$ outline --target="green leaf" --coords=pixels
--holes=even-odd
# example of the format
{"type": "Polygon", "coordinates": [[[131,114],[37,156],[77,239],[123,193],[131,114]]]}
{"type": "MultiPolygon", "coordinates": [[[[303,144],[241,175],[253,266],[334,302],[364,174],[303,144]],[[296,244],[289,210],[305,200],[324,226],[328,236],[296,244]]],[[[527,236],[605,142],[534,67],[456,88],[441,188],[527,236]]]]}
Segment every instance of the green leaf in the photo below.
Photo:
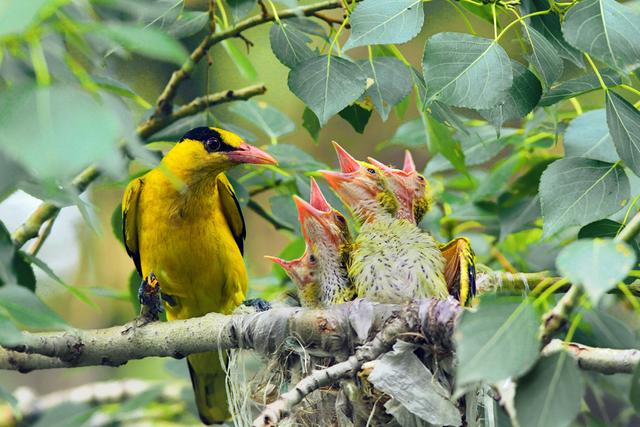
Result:
{"type": "Polygon", "coordinates": [[[133,26],[113,23],[98,29],[98,34],[103,34],[120,45],[125,49],[131,52],[157,60],[171,62],[180,65],[188,59],[188,54],[184,46],[161,30],[151,27],[133,26]]]}
{"type": "Polygon", "coordinates": [[[489,295],[482,298],[476,312],[464,311],[454,333],[458,362],[456,379],[458,388],[479,382],[495,383],[510,377],[517,377],[528,371],[538,358],[539,344],[538,335],[539,319],[531,303],[526,299],[489,295]]]}
{"type": "Polygon", "coordinates": [[[179,39],[189,37],[197,33],[206,27],[209,22],[208,12],[184,12],[167,30],[168,34],[173,37],[179,39]]]}
{"type": "Polygon", "coordinates": [[[25,253],[24,255],[29,262],[30,263],[36,266],[55,282],[62,286],[79,300],[90,306],[95,309],[99,309],[95,302],[92,301],[83,291],[76,287],[68,284],[53,271],[44,261],[37,257],[25,253]]]}
{"type": "Polygon", "coordinates": [[[128,280],[127,287],[129,291],[129,299],[132,305],[134,313],[136,314],[140,313],[140,308],[141,308],[138,294],[142,280],[138,272],[134,269],[129,276],[128,280]]]}
{"type": "Polygon", "coordinates": [[[89,403],[81,402],[76,402],[62,401],[64,402],[48,410],[31,425],[31,427],[81,427],[87,425],[89,419],[99,408],[99,406],[92,407],[89,403]]]}
{"type": "Polygon", "coordinates": [[[558,270],[572,282],[583,286],[593,301],[597,302],[603,294],[614,287],[625,278],[636,262],[636,254],[630,246],[623,242],[616,242],[612,239],[605,239],[597,238],[592,240],[582,239],[574,242],[561,250],[556,262],[558,270]]]}
{"type": "Polygon", "coordinates": [[[545,235],[549,236],[570,225],[585,225],[596,220],[606,217],[618,211],[625,205],[629,195],[629,182],[622,166],[583,158],[568,158],[553,162],[543,173],[540,184],[540,191],[545,235]]]}
{"type": "Polygon", "coordinates": [[[292,229],[296,230],[296,234],[299,234],[300,226],[298,220],[296,207],[290,195],[275,195],[269,199],[272,215],[280,222],[288,226],[292,229]]]}
{"type": "Polygon", "coordinates": [[[436,100],[448,105],[477,109],[485,109],[493,107],[506,97],[512,84],[513,76],[509,58],[503,48],[493,40],[478,37],[467,34],[446,32],[437,34],[429,38],[425,48],[423,60],[423,72],[427,88],[426,101],[427,105],[436,100]]]}
{"type": "Polygon", "coordinates": [[[372,61],[366,60],[358,61],[358,63],[364,71],[369,79],[370,78],[375,82],[365,91],[365,96],[369,96],[382,120],[386,121],[392,106],[396,105],[410,94],[412,87],[411,71],[400,61],[391,57],[375,57],[372,61]]]}
{"type": "Polygon", "coordinates": [[[630,103],[612,91],[606,91],[606,120],[611,137],[618,153],[620,157],[625,163],[636,175],[640,176],[640,112],[630,103]]]}
{"type": "Polygon", "coordinates": [[[116,112],[83,90],[72,86],[55,85],[47,87],[22,86],[4,90],[0,96],[0,146],[7,156],[19,163],[35,177],[45,180],[69,180],[87,166],[93,163],[99,164],[114,156],[119,156],[118,143],[122,133],[121,124],[116,112]]]}
{"type": "Polygon", "coordinates": [[[0,307],[4,308],[11,317],[16,321],[27,326],[40,329],[68,329],[67,323],[56,313],[47,306],[32,292],[23,287],[12,284],[6,284],[0,288],[0,307]]]}
{"type": "Polygon", "coordinates": [[[535,68],[543,83],[548,87],[554,82],[561,77],[563,70],[563,64],[562,60],[553,46],[544,36],[534,29],[527,26],[523,28],[523,35],[528,42],[531,48],[531,52],[527,59],[535,68]]]}
{"type": "Polygon", "coordinates": [[[500,242],[508,235],[531,227],[535,220],[540,217],[541,212],[539,196],[522,199],[516,202],[512,206],[504,207],[500,207],[499,212],[500,234],[500,242]]]}
{"type": "MultiPolygon", "coordinates": [[[[560,21],[560,16],[556,13],[547,13],[549,14],[534,16],[528,19],[529,25],[540,33],[550,42],[561,57],[573,62],[577,66],[583,68],[584,66],[581,52],[576,49],[567,43],[563,36],[560,21]]],[[[521,15],[526,15],[533,12],[549,10],[550,6],[547,0],[523,0],[521,3],[521,15]]]]}
{"type": "Polygon", "coordinates": [[[310,35],[317,36],[327,41],[329,41],[327,34],[323,26],[317,22],[311,19],[303,17],[295,17],[287,19],[287,23],[288,23],[296,27],[298,30],[310,35]]]}
{"type": "Polygon", "coordinates": [[[328,169],[327,165],[318,161],[312,156],[304,151],[300,148],[294,145],[288,144],[279,144],[275,145],[267,146],[267,151],[273,156],[278,159],[279,167],[283,169],[299,172],[304,172],[315,171],[319,169],[328,169]]]}
{"type": "MultiPolygon", "coordinates": [[[[540,106],[549,106],[564,100],[584,94],[601,88],[600,84],[597,78],[594,74],[589,74],[557,84],[541,97],[540,106]]],[[[621,84],[621,77],[613,70],[609,69],[605,69],[600,71],[603,80],[607,86],[612,87],[621,84]]]]}
{"type": "Polygon", "coordinates": [[[499,129],[503,123],[526,116],[538,103],[542,94],[542,87],[539,81],[535,75],[520,63],[512,60],[511,63],[513,75],[513,83],[506,95],[496,106],[488,110],[480,110],[480,114],[499,129]]]}
{"type": "Polygon", "coordinates": [[[2,222],[0,222],[0,286],[4,284],[17,284],[31,291],[35,291],[36,279],[32,267],[25,259],[25,253],[16,250],[10,234],[2,222]]]}
{"type": "Polygon", "coordinates": [[[124,245],[123,236],[122,207],[121,209],[122,204],[120,202],[114,210],[111,216],[111,223],[112,231],[117,240],[124,245]]]}
{"type": "Polygon", "coordinates": [[[4,152],[0,150],[0,201],[2,201],[16,190],[21,181],[28,179],[29,176],[19,163],[7,157],[7,156],[4,152]]]}
{"type": "Polygon", "coordinates": [[[633,331],[623,322],[600,309],[596,308],[584,312],[584,321],[588,323],[591,328],[590,341],[584,344],[600,347],[619,349],[628,349],[637,347],[637,340],[633,331]]]}
{"type": "MultiPolygon", "coordinates": [[[[0,346],[9,347],[14,346],[23,342],[23,337],[22,333],[13,323],[9,318],[0,313],[0,346]]],[[[2,396],[0,393],[0,399],[2,396]]]]}
{"type": "Polygon", "coordinates": [[[13,261],[13,270],[16,276],[17,284],[33,292],[35,291],[36,285],[36,280],[34,272],[29,260],[30,256],[26,252],[16,251],[13,261]]]}
{"type": "Polygon", "coordinates": [[[304,102],[316,115],[323,125],[334,115],[359,98],[366,89],[366,78],[358,65],[344,58],[323,55],[311,58],[299,64],[290,71],[288,79],[288,85],[291,91],[304,102]]]}
{"type": "Polygon", "coordinates": [[[640,65],[640,14],[634,10],[613,0],[584,0],[571,7],[565,16],[562,28],[566,40],[577,49],[584,51],[606,64],[625,73],[636,68],[640,65]]]}
{"type": "Polygon", "coordinates": [[[344,46],[344,50],[366,45],[387,44],[395,44],[407,42],[419,34],[424,22],[424,12],[421,0],[387,0],[383,1],[373,0],[366,0],[358,4],[350,17],[351,35],[344,46]]]}
{"type": "Polygon", "coordinates": [[[564,141],[565,157],[580,157],[612,163],[616,162],[619,158],[607,127],[606,114],[604,108],[587,112],[575,118],[569,125],[565,133],[564,141]]]}
{"type": "Polygon", "coordinates": [[[248,56],[241,50],[230,40],[223,40],[221,43],[226,52],[244,79],[251,81],[255,81],[257,78],[257,72],[250,60],[248,56]]]}
{"type": "MultiPolygon", "coordinates": [[[[499,154],[511,140],[511,135],[515,135],[513,131],[503,132],[502,137],[496,138],[495,130],[489,126],[470,127],[467,134],[459,133],[456,135],[460,142],[461,148],[463,152],[466,166],[471,166],[481,164],[490,160],[499,154]]],[[[425,171],[429,174],[449,170],[453,167],[447,159],[440,155],[436,155],[431,158],[425,171]]]]}
{"type": "Polygon", "coordinates": [[[271,48],[277,59],[284,65],[290,68],[294,67],[299,63],[317,55],[307,44],[312,41],[307,35],[285,21],[281,21],[280,24],[274,22],[269,33],[271,48]]]}
{"type": "Polygon", "coordinates": [[[320,135],[321,126],[316,115],[307,107],[304,108],[302,119],[303,119],[302,126],[306,129],[312,138],[314,142],[318,143],[319,133],[320,135]]]}
{"type": "Polygon", "coordinates": [[[468,172],[465,163],[465,156],[459,142],[453,138],[451,128],[437,121],[428,115],[427,120],[429,128],[429,146],[432,153],[440,153],[453,165],[455,169],[467,176],[468,172]]]}
{"type": "Polygon", "coordinates": [[[358,133],[362,134],[371,116],[372,112],[371,110],[362,107],[356,103],[346,107],[339,112],[339,116],[348,122],[353,128],[358,133]]]}
{"type": "Polygon", "coordinates": [[[232,17],[234,22],[238,23],[237,22],[247,16],[255,7],[257,3],[257,0],[226,0],[229,7],[230,13],[232,17]]]}
{"type": "Polygon", "coordinates": [[[426,149],[428,142],[428,135],[424,125],[422,119],[418,118],[413,120],[402,123],[397,129],[393,136],[387,141],[381,144],[377,148],[379,149],[390,146],[400,146],[408,148],[415,148],[426,149]]]}
{"type": "Polygon", "coordinates": [[[262,101],[249,100],[242,102],[234,102],[228,110],[242,117],[262,130],[272,138],[277,138],[292,132],[295,130],[295,125],[291,119],[274,107],[262,101]]]}
{"type": "Polygon", "coordinates": [[[574,360],[567,353],[563,352],[541,358],[531,372],[518,381],[515,399],[515,405],[518,422],[521,427],[566,427],[575,419],[579,412],[584,392],[584,386],[580,372],[574,360]]]}

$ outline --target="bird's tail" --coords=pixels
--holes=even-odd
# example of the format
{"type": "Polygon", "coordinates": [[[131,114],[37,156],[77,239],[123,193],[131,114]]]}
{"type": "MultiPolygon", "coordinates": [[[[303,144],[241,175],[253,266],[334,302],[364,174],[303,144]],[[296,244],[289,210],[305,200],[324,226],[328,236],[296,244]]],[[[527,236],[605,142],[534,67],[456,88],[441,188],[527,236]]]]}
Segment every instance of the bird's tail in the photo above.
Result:
{"type": "MultiPolygon", "coordinates": [[[[226,375],[224,367],[220,364],[219,352],[207,352],[203,353],[193,354],[187,357],[188,366],[195,395],[195,399],[199,415],[202,422],[207,425],[221,423],[227,420],[231,417],[228,407],[228,400],[226,390],[226,375]]],[[[226,354],[224,358],[226,364],[226,354]]]]}

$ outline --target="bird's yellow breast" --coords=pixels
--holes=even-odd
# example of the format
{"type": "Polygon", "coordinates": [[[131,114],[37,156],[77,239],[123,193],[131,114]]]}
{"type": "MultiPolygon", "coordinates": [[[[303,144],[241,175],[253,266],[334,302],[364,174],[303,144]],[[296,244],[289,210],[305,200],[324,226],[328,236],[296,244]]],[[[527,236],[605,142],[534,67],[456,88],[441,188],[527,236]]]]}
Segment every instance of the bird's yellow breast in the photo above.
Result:
{"type": "Polygon", "coordinates": [[[242,256],[228,224],[222,213],[222,208],[215,181],[198,184],[200,188],[191,188],[185,192],[180,191],[170,184],[161,171],[153,170],[144,177],[144,190],[141,195],[138,218],[139,248],[142,270],[145,277],[151,272],[155,273],[159,280],[162,292],[172,297],[178,303],[172,307],[166,306],[169,318],[186,318],[203,315],[211,311],[229,313],[244,300],[247,286],[247,275],[242,256]]]}

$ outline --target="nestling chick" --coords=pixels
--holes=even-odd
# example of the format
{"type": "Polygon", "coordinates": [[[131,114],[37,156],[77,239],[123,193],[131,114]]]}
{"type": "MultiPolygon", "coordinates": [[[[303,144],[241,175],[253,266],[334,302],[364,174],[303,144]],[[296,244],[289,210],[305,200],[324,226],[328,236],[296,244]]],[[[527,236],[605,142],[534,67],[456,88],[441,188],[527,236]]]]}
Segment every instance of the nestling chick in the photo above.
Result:
{"type": "Polygon", "coordinates": [[[349,275],[356,288],[358,296],[386,303],[400,303],[422,297],[446,298],[448,294],[443,274],[445,261],[433,237],[421,231],[413,221],[394,217],[399,207],[398,201],[379,168],[371,164],[357,161],[334,141],[342,172],[322,171],[326,179],[347,206],[351,208],[362,223],[360,233],[352,246],[348,268],[349,275]]]}

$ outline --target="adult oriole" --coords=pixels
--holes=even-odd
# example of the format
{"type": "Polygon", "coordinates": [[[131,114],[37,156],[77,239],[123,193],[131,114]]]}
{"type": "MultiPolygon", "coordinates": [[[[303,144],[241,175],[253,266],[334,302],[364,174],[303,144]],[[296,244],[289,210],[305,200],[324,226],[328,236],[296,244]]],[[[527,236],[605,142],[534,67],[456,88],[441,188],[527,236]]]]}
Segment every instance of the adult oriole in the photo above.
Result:
{"type": "MultiPolygon", "coordinates": [[[[243,243],[246,233],[243,216],[232,186],[223,172],[239,163],[276,164],[275,160],[268,154],[246,143],[238,136],[222,129],[199,127],[186,133],[166,155],[159,166],[128,184],[122,203],[124,241],[128,253],[132,258],[139,274],[144,278],[153,273],[157,276],[165,301],[168,320],[196,317],[212,312],[231,313],[245,298],[248,278],[243,258],[243,243]]],[[[222,422],[230,417],[226,394],[224,369],[216,352],[188,355],[187,360],[200,418],[206,424],[222,422]]]]}

